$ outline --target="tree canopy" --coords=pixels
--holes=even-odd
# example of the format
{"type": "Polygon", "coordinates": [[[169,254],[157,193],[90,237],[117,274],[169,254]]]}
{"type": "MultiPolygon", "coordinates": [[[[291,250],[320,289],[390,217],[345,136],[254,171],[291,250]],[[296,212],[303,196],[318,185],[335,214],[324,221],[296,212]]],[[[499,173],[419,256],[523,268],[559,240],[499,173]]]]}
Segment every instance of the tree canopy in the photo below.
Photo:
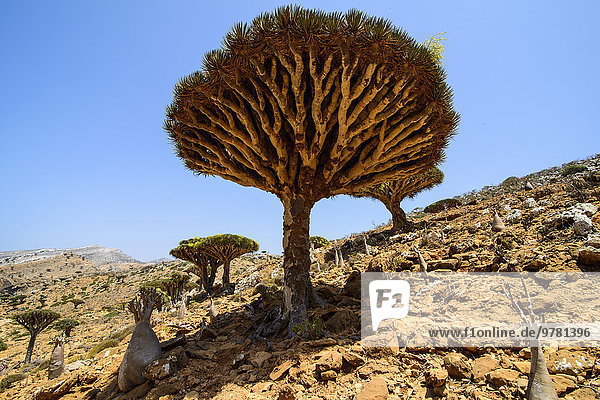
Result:
{"type": "Polygon", "coordinates": [[[400,179],[386,182],[370,187],[362,189],[352,194],[353,197],[365,197],[375,199],[384,202],[391,201],[395,201],[399,202],[406,198],[410,198],[414,197],[423,191],[430,189],[443,182],[444,176],[443,172],[436,167],[422,173],[411,176],[404,179],[400,179]]]}
{"type": "Polygon", "coordinates": [[[258,16],[249,24],[239,23],[225,36],[223,48],[206,53],[201,69],[180,80],[175,88],[173,104],[168,107],[165,127],[174,143],[179,155],[190,169],[201,174],[216,175],[243,185],[256,187],[283,196],[300,192],[314,201],[336,194],[346,194],[359,188],[414,174],[430,167],[441,159],[445,145],[457,126],[458,118],[452,107],[452,92],[445,82],[445,74],[432,47],[419,43],[388,20],[369,16],[358,10],[331,13],[288,5],[258,16]]]}
{"type": "Polygon", "coordinates": [[[42,331],[59,318],[60,318],[60,314],[51,310],[43,309],[38,309],[36,310],[30,310],[13,315],[12,319],[27,329],[31,333],[38,333],[42,331]]]}
{"type": "Polygon", "coordinates": [[[407,197],[412,198],[423,191],[430,189],[439,184],[443,181],[444,173],[435,166],[427,171],[404,178],[382,183],[374,186],[361,189],[352,194],[353,197],[363,197],[375,199],[382,202],[392,215],[392,229],[396,231],[401,231],[407,229],[410,225],[405,213],[399,204],[407,197]]]}

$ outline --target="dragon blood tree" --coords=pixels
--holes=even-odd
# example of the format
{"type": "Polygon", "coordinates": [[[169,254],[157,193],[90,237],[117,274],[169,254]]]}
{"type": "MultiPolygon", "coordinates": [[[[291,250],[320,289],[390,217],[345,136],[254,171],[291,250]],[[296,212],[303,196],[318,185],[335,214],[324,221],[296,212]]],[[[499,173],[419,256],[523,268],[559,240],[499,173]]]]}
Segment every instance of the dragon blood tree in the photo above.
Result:
{"type": "Polygon", "coordinates": [[[180,242],[178,246],[170,251],[170,255],[176,258],[192,263],[193,267],[188,268],[190,272],[198,276],[201,280],[202,286],[207,294],[211,295],[216,274],[216,272],[221,263],[219,259],[213,257],[200,250],[196,245],[202,238],[191,238],[180,242]]]}
{"type": "Polygon", "coordinates": [[[53,328],[63,333],[66,338],[70,337],[73,329],[81,324],[80,321],[74,319],[66,318],[60,320],[53,325],[53,328]]]}
{"type": "Polygon", "coordinates": [[[244,236],[229,234],[220,234],[198,239],[193,246],[207,255],[220,261],[223,265],[223,273],[222,278],[223,288],[227,291],[231,290],[230,273],[230,265],[232,260],[244,254],[252,252],[258,251],[260,245],[255,241],[244,236]]]}
{"type": "Polygon", "coordinates": [[[458,124],[458,114],[453,111],[451,90],[445,82],[445,74],[436,56],[427,45],[419,43],[387,20],[368,16],[357,10],[330,13],[293,6],[287,6],[261,15],[248,24],[236,24],[224,39],[224,46],[205,55],[202,69],[180,80],[174,89],[174,102],[168,107],[165,128],[186,166],[198,174],[216,175],[244,186],[255,187],[277,195],[283,205],[284,282],[291,292],[291,308],[287,307],[290,328],[307,318],[306,307],[317,298],[310,283],[309,226],[311,209],[318,200],[340,194],[347,194],[391,180],[405,178],[430,169],[443,157],[443,151],[458,124]]]}
{"type": "Polygon", "coordinates": [[[394,180],[386,182],[373,186],[361,189],[351,195],[354,197],[365,197],[375,199],[381,201],[391,214],[393,223],[392,230],[398,232],[406,230],[410,225],[405,213],[399,204],[407,197],[412,198],[421,192],[430,189],[439,184],[443,181],[444,175],[436,166],[424,172],[401,179],[394,180]]]}
{"type": "Polygon", "coordinates": [[[12,316],[12,319],[24,327],[29,332],[30,337],[25,358],[25,363],[30,363],[36,339],[39,334],[40,333],[60,317],[60,314],[50,310],[42,309],[32,310],[19,313],[12,316]]]}

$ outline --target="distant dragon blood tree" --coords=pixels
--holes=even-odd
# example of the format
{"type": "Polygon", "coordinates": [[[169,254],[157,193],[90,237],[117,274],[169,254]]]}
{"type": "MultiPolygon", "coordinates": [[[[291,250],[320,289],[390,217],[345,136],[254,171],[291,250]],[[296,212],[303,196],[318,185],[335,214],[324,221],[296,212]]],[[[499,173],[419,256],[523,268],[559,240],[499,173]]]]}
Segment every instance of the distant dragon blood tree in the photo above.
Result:
{"type": "Polygon", "coordinates": [[[31,362],[34,346],[38,335],[45,329],[60,317],[60,314],[50,310],[42,309],[32,310],[19,313],[14,315],[12,319],[27,329],[30,335],[30,337],[24,362],[27,364],[31,362]]]}
{"type": "Polygon", "coordinates": [[[218,268],[221,264],[220,260],[204,253],[196,244],[200,241],[201,238],[191,238],[180,242],[178,246],[170,251],[170,255],[179,259],[192,263],[194,266],[190,268],[190,272],[200,277],[202,285],[207,294],[211,295],[216,274],[218,268]]]}
{"type": "Polygon", "coordinates": [[[284,282],[292,293],[287,312],[290,328],[306,319],[308,305],[317,300],[310,282],[309,225],[311,208],[319,199],[345,194],[392,180],[405,178],[430,169],[443,157],[443,151],[456,128],[459,118],[452,105],[452,94],[437,56],[426,44],[420,44],[387,20],[368,16],[356,9],[344,13],[330,13],[293,6],[286,6],[255,18],[251,24],[238,24],[225,36],[223,48],[206,53],[202,69],[180,80],[174,91],[174,102],[168,107],[165,128],[186,166],[198,174],[219,176],[244,186],[255,187],[277,195],[283,204],[284,282]]]}
{"type": "Polygon", "coordinates": [[[220,261],[223,265],[222,283],[225,290],[230,290],[231,286],[230,277],[230,265],[232,260],[244,254],[252,252],[258,251],[260,245],[255,241],[244,236],[229,234],[220,234],[198,239],[193,246],[207,255],[220,261]]]}
{"type": "Polygon", "coordinates": [[[53,328],[63,333],[66,338],[70,337],[73,329],[81,324],[80,321],[74,319],[66,318],[60,320],[53,325],[53,328]]]}
{"type": "Polygon", "coordinates": [[[436,167],[421,173],[401,179],[390,181],[362,189],[352,194],[353,197],[365,197],[375,199],[381,201],[391,214],[393,223],[392,230],[399,232],[405,231],[410,225],[405,213],[400,204],[407,197],[411,198],[423,191],[430,189],[439,184],[443,181],[444,174],[436,167]]]}

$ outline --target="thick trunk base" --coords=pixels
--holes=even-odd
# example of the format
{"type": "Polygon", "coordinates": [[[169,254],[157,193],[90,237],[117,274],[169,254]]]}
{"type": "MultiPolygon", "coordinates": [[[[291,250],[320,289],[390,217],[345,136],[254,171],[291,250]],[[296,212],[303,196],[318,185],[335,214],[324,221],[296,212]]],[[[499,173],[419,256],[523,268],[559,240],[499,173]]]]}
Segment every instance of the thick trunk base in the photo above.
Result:
{"type": "Polygon", "coordinates": [[[408,220],[406,215],[402,208],[398,205],[399,206],[388,206],[388,210],[389,210],[392,216],[392,230],[397,233],[410,231],[412,227],[412,225],[408,220]]]}
{"type": "Polygon", "coordinates": [[[310,256],[309,228],[310,222],[310,214],[313,203],[301,197],[282,199],[284,210],[283,238],[284,258],[283,264],[284,272],[284,283],[288,294],[284,306],[284,313],[288,321],[288,335],[294,335],[294,327],[307,320],[308,307],[324,305],[323,301],[316,293],[311,283],[309,271],[311,263],[310,256]]]}

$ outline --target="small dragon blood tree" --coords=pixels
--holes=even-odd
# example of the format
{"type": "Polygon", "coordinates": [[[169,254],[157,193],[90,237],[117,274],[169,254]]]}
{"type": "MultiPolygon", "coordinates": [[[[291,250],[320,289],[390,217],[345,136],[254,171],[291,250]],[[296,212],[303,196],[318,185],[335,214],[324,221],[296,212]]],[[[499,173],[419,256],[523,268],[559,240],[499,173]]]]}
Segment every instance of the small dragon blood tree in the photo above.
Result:
{"type": "Polygon", "coordinates": [[[162,296],[155,288],[142,287],[136,297],[129,302],[128,309],[133,313],[135,322],[135,327],[118,372],[118,387],[123,392],[127,392],[146,381],[143,375],[144,370],[148,364],[160,356],[161,352],[160,343],[155,333],[150,325],[150,320],[153,310],[161,308],[162,296]]]}
{"type": "Polygon", "coordinates": [[[19,313],[14,315],[12,318],[16,322],[26,328],[30,335],[30,337],[25,358],[25,363],[30,363],[36,339],[39,334],[40,333],[60,317],[60,314],[50,310],[44,309],[39,309],[37,310],[32,310],[19,313]]]}
{"type": "Polygon", "coordinates": [[[407,230],[410,226],[409,222],[404,211],[400,205],[403,200],[408,197],[411,198],[423,191],[430,189],[439,184],[443,181],[444,175],[436,166],[428,171],[401,179],[386,182],[370,187],[362,189],[352,194],[353,197],[365,197],[380,200],[392,215],[392,231],[401,232],[407,230]]]}
{"type": "Polygon", "coordinates": [[[212,291],[217,269],[222,264],[220,260],[209,255],[199,249],[196,245],[202,238],[192,238],[181,241],[178,246],[170,251],[170,255],[176,258],[189,262],[194,265],[188,269],[190,272],[198,276],[201,280],[202,286],[208,295],[212,295],[212,291]]]}
{"type": "Polygon", "coordinates": [[[288,330],[307,319],[307,306],[319,303],[311,284],[309,229],[311,209],[319,200],[421,173],[435,166],[443,156],[443,151],[458,124],[458,114],[453,110],[451,90],[445,82],[445,73],[435,52],[428,45],[419,43],[388,20],[369,16],[358,10],[331,13],[294,6],[285,6],[257,17],[249,24],[237,23],[225,37],[223,48],[206,53],[201,70],[181,79],[175,87],[173,103],[168,107],[165,128],[173,142],[178,155],[189,169],[200,175],[216,175],[244,186],[254,187],[275,194],[283,204],[284,283],[291,293],[291,301],[285,302],[288,330]]]}
{"type": "Polygon", "coordinates": [[[230,274],[230,264],[232,260],[244,254],[252,252],[258,251],[260,245],[255,241],[244,236],[229,234],[220,234],[199,239],[194,245],[198,249],[208,255],[220,261],[223,265],[223,273],[222,277],[223,287],[227,292],[231,289],[230,274]]]}
{"type": "Polygon", "coordinates": [[[63,333],[66,338],[70,337],[73,329],[81,324],[80,321],[73,319],[69,318],[65,318],[60,320],[53,325],[53,328],[63,333]]]}

